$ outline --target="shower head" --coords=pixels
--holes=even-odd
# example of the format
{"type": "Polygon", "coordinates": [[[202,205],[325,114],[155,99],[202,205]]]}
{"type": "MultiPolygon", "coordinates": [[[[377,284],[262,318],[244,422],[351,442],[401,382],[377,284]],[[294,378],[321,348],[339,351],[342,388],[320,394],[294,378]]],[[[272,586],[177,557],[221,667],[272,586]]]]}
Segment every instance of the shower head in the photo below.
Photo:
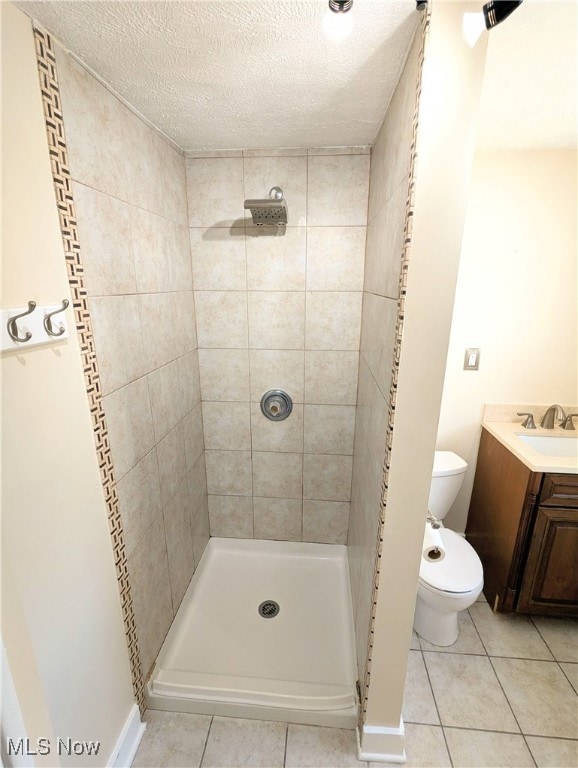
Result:
{"type": "Polygon", "coordinates": [[[282,190],[278,187],[273,187],[270,191],[268,199],[247,199],[244,203],[244,208],[250,210],[252,216],[253,224],[257,226],[285,226],[287,223],[287,206],[283,196],[282,190]]]}

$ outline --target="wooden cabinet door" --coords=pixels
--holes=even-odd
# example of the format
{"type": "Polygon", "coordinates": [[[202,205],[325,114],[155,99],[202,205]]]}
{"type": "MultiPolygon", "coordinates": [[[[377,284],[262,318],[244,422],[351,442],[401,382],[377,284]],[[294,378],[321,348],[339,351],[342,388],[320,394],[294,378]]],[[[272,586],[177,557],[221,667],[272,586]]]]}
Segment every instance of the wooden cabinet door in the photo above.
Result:
{"type": "Polygon", "coordinates": [[[578,509],[570,508],[539,506],[517,607],[517,611],[525,613],[578,616],[578,509]]]}

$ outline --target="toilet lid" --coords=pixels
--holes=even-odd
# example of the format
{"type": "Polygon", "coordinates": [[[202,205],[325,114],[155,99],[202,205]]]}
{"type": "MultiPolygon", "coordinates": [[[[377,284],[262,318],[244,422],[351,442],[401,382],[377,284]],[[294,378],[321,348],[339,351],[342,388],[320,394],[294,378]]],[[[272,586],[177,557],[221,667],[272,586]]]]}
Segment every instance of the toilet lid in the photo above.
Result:
{"type": "Polygon", "coordinates": [[[443,560],[435,562],[428,562],[422,556],[420,568],[420,579],[427,584],[436,589],[447,592],[458,593],[467,592],[478,588],[483,578],[483,570],[481,562],[476,552],[465,539],[455,532],[445,528],[440,528],[439,531],[446,554],[443,560]]]}
{"type": "Polygon", "coordinates": [[[467,469],[467,463],[461,457],[454,453],[449,451],[435,451],[434,456],[434,461],[432,473],[432,477],[442,477],[457,474],[463,474],[467,469]]]}

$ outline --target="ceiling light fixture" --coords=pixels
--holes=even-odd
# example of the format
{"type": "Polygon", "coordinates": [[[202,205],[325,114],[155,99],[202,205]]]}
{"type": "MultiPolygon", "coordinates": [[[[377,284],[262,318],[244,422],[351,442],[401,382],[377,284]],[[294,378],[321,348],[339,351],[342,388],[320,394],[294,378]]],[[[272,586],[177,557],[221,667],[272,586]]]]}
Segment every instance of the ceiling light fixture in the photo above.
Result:
{"type": "Polygon", "coordinates": [[[333,41],[337,42],[345,38],[351,31],[353,27],[353,18],[349,13],[353,4],[353,0],[329,0],[328,5],[328,9],[325,13],[323,20],[323,29],[326,35],[333,41]]]}

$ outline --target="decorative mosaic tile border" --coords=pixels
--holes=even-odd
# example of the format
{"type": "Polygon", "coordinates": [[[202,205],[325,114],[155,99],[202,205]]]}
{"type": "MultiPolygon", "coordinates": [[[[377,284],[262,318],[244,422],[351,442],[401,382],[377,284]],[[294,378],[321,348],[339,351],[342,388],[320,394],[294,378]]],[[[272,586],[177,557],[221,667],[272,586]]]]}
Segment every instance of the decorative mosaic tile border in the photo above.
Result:
{"type": "Polygon", "coordinates": [[[361,684],[360,699],[359,726],[363,727],[366,717],[368,694],[370,683],[376,608],[378,596],[381,560],[383,547],[383,533],[386,513],[391,450],[393,438],[399,365],[405,312],[405,301],[407,290],[407,277],[412,238],[415,192],[419,106],[421,93],[424,55],[431,17],[431,4],[426,8],[420,29],[421,41],[419,56],[419,75],[416,87],[416,95],[413,120],[413,132],[411,148],[408,193],[406,204],[403,247],[401,264],[394,349],[388,411],[388,418],[379,523],[374,572],[371,609],[367,649],[367,655],[363,680],[361,684]]]}
{"type": "Polygon", "coordinates": [[[89,403],[101,479],[104,492],[128,650],[135,698],[142,715],[145,710],[144,686],[128,572],[127,561],[107,427],[102,401],[102,395],[83,271],[67,152],[53,41],[48,33],[34,26],[34,35],[42,99],[53,180],[63,242],[69,284],[71,289],[73,310],[79,342],[86,387],[89,403]]]}

